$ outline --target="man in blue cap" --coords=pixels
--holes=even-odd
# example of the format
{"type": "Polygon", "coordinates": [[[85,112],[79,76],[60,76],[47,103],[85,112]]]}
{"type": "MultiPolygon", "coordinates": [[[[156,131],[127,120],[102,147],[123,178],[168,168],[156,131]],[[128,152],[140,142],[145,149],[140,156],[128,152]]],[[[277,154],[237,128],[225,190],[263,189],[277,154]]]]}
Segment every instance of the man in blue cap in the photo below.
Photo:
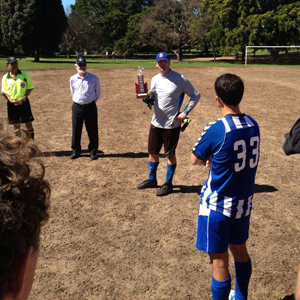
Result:
{"type": "Polygon", "coordinates": [[[156,175],[159,162],[159,152],[164,144],[164,152],[167,159],[167,172],[165,182],[156,193],[157,196],[162,196],[170,194],[173,190],[172,182],[177,163],[175,152],[179,139],[181,124],[186,116],[187,116],[200,100],[200,93],[189,81],[186,77],[170,69],[170,60],[168,54],[164,52],[159,52],[156,57],[156,66],[160,73],[152,78],[149,93],[153,93],[155,98],[154,105],[154,111],[150,127],[148,142],[149,164],[149,168],[148,179],[137,185],[138,189],[154,188],[157,187],[157,182],[156,175]],[[191,98],[184,110],[180,112],[181,107],[186,93],[191,98]]]}

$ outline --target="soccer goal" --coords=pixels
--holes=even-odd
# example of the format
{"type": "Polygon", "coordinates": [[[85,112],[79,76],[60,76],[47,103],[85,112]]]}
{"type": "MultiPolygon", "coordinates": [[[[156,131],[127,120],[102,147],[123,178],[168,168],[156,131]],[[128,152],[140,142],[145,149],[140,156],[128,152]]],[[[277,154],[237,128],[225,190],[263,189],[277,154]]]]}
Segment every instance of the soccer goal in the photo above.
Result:
{"type": "Polygon", "coordinates": [[[300,46],[246,46],[245,55],[245,66],[247,65],[248,59],[248,49],[272,49],[270,48],[275,49],[292,49],[290,48],[296,49],[300,49],[300,46]]]}

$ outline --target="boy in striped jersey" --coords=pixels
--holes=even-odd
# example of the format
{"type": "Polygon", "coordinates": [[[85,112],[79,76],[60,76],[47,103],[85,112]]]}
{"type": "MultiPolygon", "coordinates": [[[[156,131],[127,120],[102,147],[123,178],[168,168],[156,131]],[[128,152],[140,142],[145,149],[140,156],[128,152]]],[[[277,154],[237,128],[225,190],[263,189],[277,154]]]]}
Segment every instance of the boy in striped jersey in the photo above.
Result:
{"type": "Polygon", "coordinates": [[[228,246],[234,256],[236,273],[235,284],[235,299],[247,299],[248,287],[252,271],[251,260],[247,251],[246,244],[249,232],[249,222],[252,205],[255,178],[259,157],[260,134],[257,122],[250,116],[241,113],[239,105],[242,99],[244,91],[243,81],[237,76],[232,74],[225,74],[217,78],[215,84],[216,102],[222,113],[222,118],[206,125],[192,151],[191,158],[191,164],[209,167],[209,174],[202,188],[201,193],[198,220],[196,247],[200,250],[208,253],[212,263],[212,296],[213,300],[228,299],[231,288],[231,279],[228,268],[228,246]]]}

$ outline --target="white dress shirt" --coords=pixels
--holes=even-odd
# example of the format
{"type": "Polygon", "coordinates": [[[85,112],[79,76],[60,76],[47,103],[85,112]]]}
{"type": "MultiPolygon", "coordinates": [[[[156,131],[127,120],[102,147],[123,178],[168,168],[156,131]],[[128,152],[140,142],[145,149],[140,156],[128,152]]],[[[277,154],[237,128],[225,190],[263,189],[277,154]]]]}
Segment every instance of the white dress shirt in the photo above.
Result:
{"type": "Polygon", "coordinates": [[[70,88],[73,99],[74,102],[78,104],[88,104],[99,99],[101,94],[100,82],[98,77],[96,75],[86,72],[85,76],[81,77],[78,73],[74,75],[70,78],[70,88]]]}

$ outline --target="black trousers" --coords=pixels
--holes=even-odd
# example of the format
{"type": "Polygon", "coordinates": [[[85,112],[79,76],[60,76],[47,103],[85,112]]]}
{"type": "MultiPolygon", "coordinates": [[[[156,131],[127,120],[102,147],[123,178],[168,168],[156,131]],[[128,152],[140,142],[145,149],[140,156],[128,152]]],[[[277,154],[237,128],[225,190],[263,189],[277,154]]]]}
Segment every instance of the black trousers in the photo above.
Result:
{"type": "Polygon", "coordinates": [[[87,105],[82,106],[73,102],[72,109],[72,149],[80,154],[81,150],[81,139],[83,124],[85,121],[85,126],[87,131],[90,143],[89,142],[88,148],[89,152],[96,152],[99,146],[98,129],[98,124],[97,107],[95,101],[87,105]]]}

